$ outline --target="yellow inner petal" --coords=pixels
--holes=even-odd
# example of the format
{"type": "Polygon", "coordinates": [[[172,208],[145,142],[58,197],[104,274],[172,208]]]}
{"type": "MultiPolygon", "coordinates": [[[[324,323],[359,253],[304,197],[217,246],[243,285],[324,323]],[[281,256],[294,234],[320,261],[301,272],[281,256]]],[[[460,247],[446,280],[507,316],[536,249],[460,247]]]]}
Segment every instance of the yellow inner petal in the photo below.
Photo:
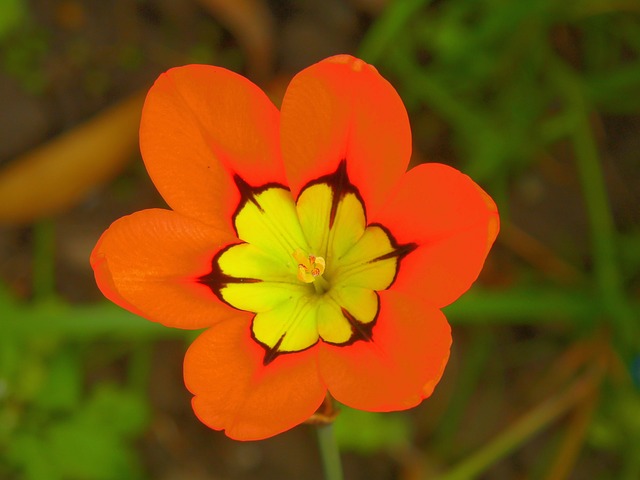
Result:
{"type": "Polygon", "coordinates": [[[388,288],[394,280],[401,257],[410,251],[404,246],[398,246],[383,226],[366,224],[366,213],[356,189],[350,183],[340,192],[335,185],[339,183],[328,176],[311,183],[302,191],[296,204],[287,189],[277,186],[259,189],[249,199],[245,199],[235,217],[235,228],[242,243],[230,246],[216,257],[212,273],[205,280],[220,298],[233,307],[255,313],[252,325],[252,335],[265,349],[265,364],[275,359],[278,354],[305,350],[320,340],[337,345],[348,344],[358,340],[369,340],[379,309],[379,298],[376,292],[388,288]]]}
{"type": "Polygon", "coordinates": [[[254,246],[288,267],[295,266],[292,254],[297,249],[309,251],[304,235],[302,231],[293,200],[289,191],[280,187],[273,187],[258,193],[250,200],[246,201],[243,207],[235,216],[235,225],[239,239],[254,246]]]}
{"type": "Polygon", "coordinates": [[[317,252],[317,255],[324,257],[329,269],[329,276],[335,259],[340,257],[353,246],[362,235],[365,229],[365,213],[362,203],[354,193],[348,193],[342,196],[337,204],[332,221],[332,208],[334,197],[334,192],[330,185],[323,183],[310,185],[302,191],[298,199],[296,208],[305,237],[309,243],[311,251],[317,252]]]}

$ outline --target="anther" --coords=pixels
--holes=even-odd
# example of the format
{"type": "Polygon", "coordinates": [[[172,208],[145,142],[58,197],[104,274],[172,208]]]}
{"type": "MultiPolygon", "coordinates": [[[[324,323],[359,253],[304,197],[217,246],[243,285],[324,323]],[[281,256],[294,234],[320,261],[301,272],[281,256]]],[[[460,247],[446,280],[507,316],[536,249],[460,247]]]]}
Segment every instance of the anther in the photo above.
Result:
{"type": "Polygon", "coordinates": [[[294,259],[298,262],[298,269],[297,276],[299,280],[305,283],[310,283],[314,282],[316,278],[321,276],[324,272],[326,266],[324,258],[313,255],[307,255],[301,249],[297,249],[293,254],[294,259]]]}

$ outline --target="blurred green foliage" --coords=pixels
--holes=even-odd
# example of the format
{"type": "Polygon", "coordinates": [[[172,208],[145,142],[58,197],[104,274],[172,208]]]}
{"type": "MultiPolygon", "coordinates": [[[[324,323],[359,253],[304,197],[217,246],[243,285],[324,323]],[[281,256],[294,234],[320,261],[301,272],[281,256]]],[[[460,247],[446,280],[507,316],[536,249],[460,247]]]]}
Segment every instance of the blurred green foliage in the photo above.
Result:
{"type": "Polygon", "coordinates": [[[341,406],[339,420],[335,425],[335,433],[338,444],[343,450],[349,450],[365,454],[377,451],[386,450],[392,451],[401,449],[405,447],[411,435],[411,425],[409,419],[406,415],[395,413],[373,413],[361,411],[341,406]]]}
{"type": "Polygon", "coordinates": [[[31,20],[26,0],[1,0],[0,5],[0,68],[19,82],[26,91],[36,94],[41,94],[44,90],[47,82],[44,72],[44,58],[49,50],[48,37],[48,32],[38,26],[31,20]]]}
{"type": "MultiPolygon", "coordinates": [[[[394,81],[413,116],[429,109],[445,127],[464,171],[484,185],[498,201],[504,225],[509,225],[509,183],[560,141],[567,144],[581,183],[590,230],[590,268],[582,267],[584,280],[567,287],[556,282],[524,279],[504,290],[474,290],[446,310],[453,323],[470,329],[473,338],[461,368],[452,401],[431,440],[445,462],[464,462],[463,452],[452,447],[496,344],[486,329],[486,325],[563,325],[566,343],[611,331],[615,354],[627,366],[640,354],[639,301],[629,293],[632,286],[638,287],[640,263],[640,231],[637,225],[621,233],[616,227],[604,182],[598,145],[593,133],[592,115],[640,115],[640,13],[635,2],[595,0],[451,0],[439,3],[422,0],[396,0],[377,18],[361,44],[359,55],[377,66],[394,81]]],[[[139,345],[169,336],[183,339],[185,334],[141,320],[111,305],[72,306],[52,299],[52,241],[45,224],[35,250],[34,302],[21,305],[1,290],[0,295],[0,477],[34,480],[144,478],[132,444],[144,432],[150,414],[144,392],[145,368],[120,383],[87,384],[86,360],[97,340],[132,347],[122,354],[134,365],[144,364],[144,350],[136,353],[139,345]]],[[[600,403],[588,429],[587,447],[613,455],[620,467],[607,479],[640,479],[637,447],[640,443],[640,394],[625,375],[603,387],[600,403]]],[[[413,433],[408,416],[372,414],[344,409],[335,429],[343,447],[365,453],[402,448],[410,443],[413,433]]],[[[3,63],[6,70],[28,77],[47,45],[40,34],[33,34],[17,49],[3,54],[3,63]]],[[[0,39],[22,20],[24,3],[14,0],[0,3],[0,39]]],[[[477,476],[508,452],[494,449],[473,467],[477,476]]],[[[133,46],[122,59],[123,66],[134,68],[141,55],[133,46]]],[[[206,60],[212,53],[206,46],[196,45],[190,53],[192,59],[206,60]]]]}
{"type": "MultiPolygon", "coordinates": [[[[447,309],[451,320],[480,325],[506,321],[536,325],[569,321],[568,341],[587,335],[601,336],[604,329],[613,333],[615,351],[628,367],[640,353],[639,304],[630,294],[630,288],[638,282],[640,242],[637,225],[627,225],[624,232],[617,230],[603,176],[600,153],[594,136],[593,115],[639,115],[640,109],[640,11],[636,2],[534,0],[527,2],[496,0],[433,2],[426,0],[400,0],[390,5],[362,43],[360,55],[394,77],[408,108],[416,114],[427,108],[446,125],[458,158],[463,159],[462,170],[485,185],[498,202],[504,227],[510,223],[509,198],[510,182],[561,142],[569,147],[568,155],[575,163],[582,189],[590,231],[591,269],[584,269],[585,281],[567,287],[555,282],[521,282],[505,292],[472,292],[447,309]]],[[[640,464],[635,447],[640,441],[636,420],[640,397],[627,376],[603,392],[602,401],[589,430],[589,445],[613,452],[621,467],[608,478],[640,478],[640,464]]],[[[435,442],[445,441],[449,445],[453,426],[459,426],[464,404],[469,401],[487,361],[486,340],[476,339],[460,376],[460,383],[435,442]]],[[[491,450],[497,443],[478,450],[485,457],[477,463],[463,462],[459,470],[479,474],[507,452],[507,448],[491,450]]],[[[556,252],[569,258],[572,252],[556,252]]]]}
{"type": "MultiPolygon", "coordinates": [[[[135,451],[131,449],[130,440],[143,433],[147,423],[148,409],[145,397],[104,383],[98,387],[87,398],[64,398],[57,395],[55,399],[36,402],[29,417],[13,435],[6,448],[9,471],[21,471],[25,480],[67,479],[85,478],[111,480],[142,478],[142,474],[135,451]]],[[[61,383],[59,378],[51,379],[53,388],[74,388],[67,377],[61,383]]],[[[39,392],[41,399],[47,399],[49,391],[39,392]]]]}
{"type": "MultiPolygon", "coordinates": [[[[31,307],[17,304],[4,292],[0,292],[0,303],[3,314],[0,330],[0,450],[0,478],[18,478],[27,480],[88,479],[112,480],[144,478],[137,456],[130,443],[146,430],[149,416],[148,402],[144,392],[145,381],[139,378],[133,368],[141,362],[131,361],[132,378],[121,384],[103,380],[88,387],[86,378],[91,368],[86,363],[94,347],[89,343],[92,339],[113,337],[127,343],[132,338],[143,339],[159,329],[149,328],[147,322],[140,321],[141,331],[132,330],[128,320],[136,324],[138,319],[122,315],[121,311],[103,306],[80,308],[57,302],[44,300],[31,307]]],[[[135,358],[148,354],[139,343],[126,352],[135,358]]]]}
{"type": "Polygon", "coordinates": [[[21,25],[27,16],[27,8],[25,0],[3,0],[0,4],[0,42],[9,34],[21,25]]]}

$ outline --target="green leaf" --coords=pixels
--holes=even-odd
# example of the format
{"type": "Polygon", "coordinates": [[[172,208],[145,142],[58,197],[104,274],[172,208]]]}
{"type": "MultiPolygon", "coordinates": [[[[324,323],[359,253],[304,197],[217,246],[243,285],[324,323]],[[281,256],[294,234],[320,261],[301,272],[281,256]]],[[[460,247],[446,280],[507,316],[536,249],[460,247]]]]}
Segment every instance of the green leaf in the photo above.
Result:
{"type": "Polygon", "coordinates": [[[57,424],[48,431],[47,440],[54,466],[62,478],[102,480],[116,480],[124,478],[130,479],[140,475],[131,475],[137,470],[136,459],[130,446],[114,433],[103,427],[107,425],[96,424],[81,416],[74,418],[71,422],[57,424]]]}
{"type": "Polygon", "coordinates": [[[17,337],[27,337],[64,336],[66,340],[86,340],[99,337],[138,339],[153,338],[184,337],[184,331],[170,328],[145,320],[110,303],[103,303],[91,305],[78,305],[72,306],[56,300],[36,303],[32,305],[12,302],[0,296],[0,307],[5,315],[0,325],[0,334],[5,334],[17,337]]]}
{"type": "Polygon", "coordinates": [[[149,417],[148,407],[144,398],[132,391],[119,389],[112,385],[104,384],[96,387],[92,398],[82,415],[88,423],[99,425],[101,429],[116,435],[126,437],[132,437],[143,432],[147,424],[149,417]]]}
{"type": "Polygon", "coordinates": [[[49,369],[45,380],[36,399],[36,405],[46,410],[58,410],[67,411],[71,410],[79,404],[80,400],[82,385],[82,363],[77,354],[68,349],[58,351],[49,362],[49,369]]]}
{"type": "Polygon", "coordinates": [[[0,41],[2,41],[6,36],[10,34],[19,26],[20,26],[27,16],[27,7],[26,0],[2,0],[0,3],[0,41]]]}
{"type": "Polygon", "coordinates": [[[383,450],[392,450],[403,446],[410,442],[411,428],[408,417],[401,413],[375,413],[361,411],[341,406],[339,416],[335,423],[335,433],[337,441],[341,448],[365,454],[383,450]]]}
{"type": "Polygon", "coordinates": [[[31,432],[19,432],[12,440],[9,444],[6,454],[6,459],[11,467],[20,474],[19,478],[26,480],[61,480],[60,476],[51,468],[50,461],[50,452],[44,439],[31,434],[31,432]]]}

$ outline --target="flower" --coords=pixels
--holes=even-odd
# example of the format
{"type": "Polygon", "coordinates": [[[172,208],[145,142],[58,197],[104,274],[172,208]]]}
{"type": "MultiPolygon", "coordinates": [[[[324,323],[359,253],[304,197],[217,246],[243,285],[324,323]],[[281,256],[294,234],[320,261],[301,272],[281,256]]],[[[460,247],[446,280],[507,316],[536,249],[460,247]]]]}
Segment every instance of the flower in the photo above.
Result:
{"type": "Polygon", "coordinates": [[[148,173],[171,210],[149,209],[119,219],[101,236],[90,258],[98,285],[108,299],[137,314],[170,327],[206,329],[187,350],[184,365],[185,384],[193,395],[193,410],[203,423],[236,439],[262,439],[284,431],[312,417],[328,393],[341,403],[366,411],[388,411],[412,408],[431,394],[447,363],[451,341],[450,328],[440,309],[464,293],[477,277],[499,229],[495,202],[470,179],[447,165],[422,164],[405,173],[411,152],[411,134],[406,110],[394,89],[373,67],[351,56],[341,55],[317,63],[296,75],[287,89],[280,112],[249,80],[219,67],[196,65],[174,68],[159,77],[146,98],[140,129],[141,150],[148,173]]]}

